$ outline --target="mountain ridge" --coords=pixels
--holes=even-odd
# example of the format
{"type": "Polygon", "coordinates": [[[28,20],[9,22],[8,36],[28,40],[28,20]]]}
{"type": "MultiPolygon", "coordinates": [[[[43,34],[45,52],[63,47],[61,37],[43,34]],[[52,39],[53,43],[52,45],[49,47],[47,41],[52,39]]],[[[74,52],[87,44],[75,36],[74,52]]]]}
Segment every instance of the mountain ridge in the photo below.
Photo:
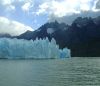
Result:
{"type": "Polygon", "coordinates": [[[61,48],[69,47],[67,48],[71,49],[71,55],[77,57],[75,56],[84,57],[95,57],[100,56],[100,44],[99,46],[100,42],[100,16],[99,16],[95,18],[87,17],[81,18],[83,17],[78,17],[73,21],[71,25],[67,25],[64,23],[59,23],[56,21],[52,22],[48,22],[43,25],[38,29],[32,32],[33,31],[28,31],[24,33],[19,36],[14,37],[20,39],[35,40],[37,38],[44,38],[48,37],[49,41],[50,40],[53,38],[55,39],[57,43],[60,47],[61,48]]]}

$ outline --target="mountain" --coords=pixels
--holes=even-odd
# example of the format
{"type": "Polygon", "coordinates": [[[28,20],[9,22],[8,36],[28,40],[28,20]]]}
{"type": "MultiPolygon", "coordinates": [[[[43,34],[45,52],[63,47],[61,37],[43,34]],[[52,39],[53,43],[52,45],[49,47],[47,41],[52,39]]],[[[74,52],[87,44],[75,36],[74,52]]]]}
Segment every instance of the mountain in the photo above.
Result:
{"type": "Polygon", "coordinates": [[[0,34],[0,38],[5,38],[3,37],[9,38],[13,37],[9,34],[5,34],[7,33],[3,34],[0,34]]]}
{"type": "Polygon", "coordinates": [[[34,39],[33,40],[37,38],[35,37],[42,38],[48,37],[50,40],[52,38],[52,34],[53,34],[57,31],[62,30],[62,28],[66,29],[67,27],[68,26],[64,23],[59,24],[56,20],[55,22],[53,22],[47,23],[43,25],[38,29],[32,32],[33,31],[28,31],[24,33],[19,36],[18,37],[18,38],[22,38],[30,40],[30,39],[34,39]]]}
{"type": "Polygon", "coordinates": [[[53,22],[49,22],[43,25],[38,29],[33,32],[29,31],[26,32],[17,37],[19,39],[24,39],[31,40],[29,39],[35,40],[37,38],[44,38],[48,37],[50,41],[52,39],[50,38],[55,38],[55,39],[57,43],[58,45],[59,43],[60,48],[64,48],[67,47],[72,50],[71,51],[72,56],[73,56],[77,57],[75,56],[88,57],[86,56],[91,57],[100,56],[100,49],[99,51],[100,47],[100,16],[96,18],[93,18],[89,17],[91,18],[85,17],[86,18],[79,17],[73,21],[72,25],[69,25],[71,26],[64,24],[66,23],[58,23],[57,21],[53,22]]]}
{"type": "Polygon", "coordinates": [[[99,22],[98,22],[99,20],[100,21],[100,19],[99,17],[97,22],[96,20],[97,18],[96,19],[88,18],[82,18],[80,17],[76,19],[72,24],[70,28],[70,36],[69,34],[70,40],[70,44],[69,48],[71,49],[73,57],[74,56],[82,56],[87,57],[85,56],[91,57],[100,56],[100,50],[99,52],[100,47],[99,43],[100,45],[100,22],[99,22]]]}

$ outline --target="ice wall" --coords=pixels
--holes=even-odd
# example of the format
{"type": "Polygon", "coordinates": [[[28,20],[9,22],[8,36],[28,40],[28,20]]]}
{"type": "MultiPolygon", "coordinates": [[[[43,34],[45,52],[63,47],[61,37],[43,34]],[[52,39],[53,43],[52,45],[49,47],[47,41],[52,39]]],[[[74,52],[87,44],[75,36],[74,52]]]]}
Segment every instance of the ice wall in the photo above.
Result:
{"type": "Polygon", "coordinates": [[[35,41],[31,40],[30,41],[22,39],[15,39],[17,38],[13,39],[5,38],[1,38],[0,41],[0,58],[16,59],[25,58],[32,58],[36,59],[41,58],[63,58],[70,57],[70,50],[66,48],[62,49],[64,50],[59,49],[59,46],[57,45],[55,40],[53,38],[50,43],[48,39],[48,38],[41,40],[43,39],[36,39],[35,41]]]}

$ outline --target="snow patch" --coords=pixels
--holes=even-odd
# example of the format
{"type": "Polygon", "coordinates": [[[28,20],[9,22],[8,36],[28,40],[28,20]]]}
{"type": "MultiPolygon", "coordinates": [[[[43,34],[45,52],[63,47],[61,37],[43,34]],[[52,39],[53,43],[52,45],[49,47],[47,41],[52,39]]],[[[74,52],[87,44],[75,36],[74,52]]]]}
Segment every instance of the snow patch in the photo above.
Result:
{"type": "Polygon", "coordinates": [[[50,34],[54,33],[54,29],[52,28],[48,28],[47,31],[48,34],[50,34]]]}

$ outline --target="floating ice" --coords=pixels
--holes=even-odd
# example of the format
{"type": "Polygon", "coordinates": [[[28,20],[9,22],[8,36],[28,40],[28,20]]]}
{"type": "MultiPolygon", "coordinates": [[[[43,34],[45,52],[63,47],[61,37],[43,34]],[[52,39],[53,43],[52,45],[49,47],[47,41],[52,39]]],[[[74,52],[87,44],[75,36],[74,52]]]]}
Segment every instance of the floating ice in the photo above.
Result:
{"type": "Polygon", "coordinates": [[[66,48],[62,49],[64,50],[59,49],[59,46],[57,45],[55,40],[53,38],[50,43],[48,39],[49,38],[43,39],[36,39],[35,41],[31,40],[30,41],[22,39],[18,39],[14,38],[16,39],[5,38],[1,38],[0,41],[0,58],[16,59],[18,59],[22,58],[20,59],[24,58],[22,59],[29,58],[36,58],[34,59],[43,58],[61,58],[70,57],[70,50],[66,48]]]}

